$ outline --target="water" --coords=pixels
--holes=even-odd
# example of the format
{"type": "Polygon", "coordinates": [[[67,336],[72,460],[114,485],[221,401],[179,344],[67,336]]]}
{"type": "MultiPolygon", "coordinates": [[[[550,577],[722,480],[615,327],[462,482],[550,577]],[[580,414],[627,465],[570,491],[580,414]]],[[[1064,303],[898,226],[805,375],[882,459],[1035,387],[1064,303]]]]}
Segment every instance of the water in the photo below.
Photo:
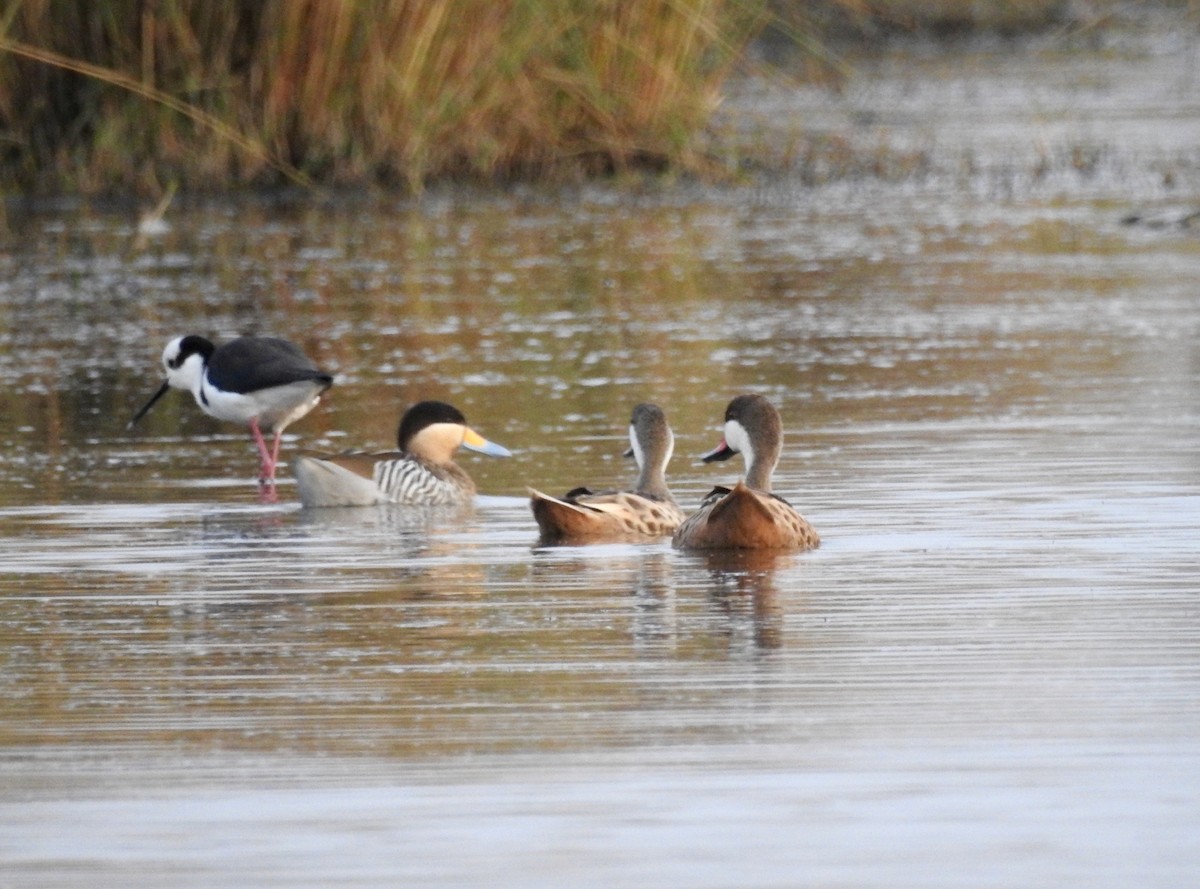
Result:
{"type": "MultiPolygon", "coordinates": [[[[63,206],[11,217],[0,264],[0,437],[0,884],[7,886],[247,885],[1187,886],[1200,863],[1197,534],[1200,518],[1200,239],[1186,226],[1120,223],[1132,211],[1175,220],[1197,201],[1195,58],[1139,43],[1124,55],[1051,57],[1017,46],[996,79],[977,54],[889,56],[835,98],[801,91],[791,106],[819,121],[886,114],[896,145],[984,96],[1027,87],[1003,73],[1040,65],[1041,101],[1024,120],[1014,99],[1003,127],[950,130],[926,177],[681,189],[637,196],[604,188],[436,193],[418,205],[380,199],[179,204],[169,232],[136,250],[133,209],[63,206]],[[382,509],[303,512],[286,477],[277,506],[257,503],[249,435],[209,420],[177,392],[132,431],[125,424],[158,383],[157,355],[171,335],[279,332],[339,374],[329,399],[289,432],[284,450],[390,445],[402,406],[425,396],[451,400],[513,459],[461,458],[485,494],[470,513],[451,517],[382,509]],[[740,558],[676,553],[665,542],[539,549],[523,489],[619,484],[633,475],[620,456],[630,406],[646,398],[664,404],[678,437],[669,480],[685,505],[739,468],[695,461],[716,440],[725,401],[751,388],[781,407],[788,435],[775,486],[800,506],[824,538],[817,552],[740,558]],[[1033,117],[1085,83],[1091,101],[1057,117],[1049,142],[1033,117]],[[898,101],[897,71],[917,71],[924,101],[898,101]],[[1008,153],[1014,143],[1053,158],[1096,157],[1088,169],[1008,153]],[[1139,120],[1130,138],[1110,121],[1139,120]],[[964,140],[977,166],[960,168],[964,140]]],[[[774,94],[742,97],[742,111],[782,114],[774,94]]]]}

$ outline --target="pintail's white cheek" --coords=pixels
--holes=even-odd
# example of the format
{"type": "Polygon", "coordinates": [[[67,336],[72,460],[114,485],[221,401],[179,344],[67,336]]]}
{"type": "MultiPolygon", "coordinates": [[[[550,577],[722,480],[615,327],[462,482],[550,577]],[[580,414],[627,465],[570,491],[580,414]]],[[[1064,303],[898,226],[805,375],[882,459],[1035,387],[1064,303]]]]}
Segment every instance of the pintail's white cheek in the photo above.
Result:
{"type": "Polygon", "coordinates": [[[743,453],[748,443],[744,428],[737,421],[731,420],[726,422],[724,432],[725,443],[732,449],[743,453]]]}
{"type": "Polygon", "coordinates": [[[754,458],[754,450],[746,431],[740,423],[734,420],[726,422],[725,431],[725,441],[728,446],[742,455],[747,466],[752,465],[754,458]]]}
{"type": "Polygon", "coordinates": [[[636,434],[635,427],[631,425],[629,431],[629,435],[631,446],[637,465],[640,467],[644,465],[645,457],[644,452],[636,434]]]}

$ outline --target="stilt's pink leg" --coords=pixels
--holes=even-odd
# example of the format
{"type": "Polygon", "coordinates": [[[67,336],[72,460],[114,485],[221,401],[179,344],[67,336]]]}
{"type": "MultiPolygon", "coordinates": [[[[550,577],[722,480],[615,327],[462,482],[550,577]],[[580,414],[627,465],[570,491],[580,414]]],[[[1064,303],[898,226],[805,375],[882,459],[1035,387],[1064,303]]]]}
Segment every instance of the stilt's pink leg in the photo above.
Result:
{"type": "Polygon", "coordinates": [[[274,437],[271,461],[272,459],[272,480],[274,477],[274,473],[277,466],[280,447],[282,430],[277,430],[274,435],[274,437]]]}
{"type": "Polygon", "coordinates": [[[260,473],[260,481],[274,481],[275,462],[272,458],[258,424],[257,417],[250,420],[250,427],[262,461],[260,473]]]}

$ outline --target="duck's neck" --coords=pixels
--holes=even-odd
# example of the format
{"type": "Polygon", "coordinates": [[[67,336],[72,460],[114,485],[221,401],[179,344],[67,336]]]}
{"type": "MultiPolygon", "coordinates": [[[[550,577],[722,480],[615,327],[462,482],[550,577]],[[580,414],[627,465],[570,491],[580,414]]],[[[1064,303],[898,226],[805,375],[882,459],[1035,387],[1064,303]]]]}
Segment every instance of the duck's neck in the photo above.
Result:
{"type": "Polygon", "coordinates": [[[666,499],[672,499],[665,480],[665,460],[657,461],[648,460],[641,468],[636,486],[636,492],[653,498],[666,499]]]}
{"type": "Polygon", "coordinates": [[[771,492],[772,475],[777,461],[777,457],[773,458],[769,455],[755,454],[752,460],[748,463],[745,482],[748,487],[767,493],[771,492]]]}

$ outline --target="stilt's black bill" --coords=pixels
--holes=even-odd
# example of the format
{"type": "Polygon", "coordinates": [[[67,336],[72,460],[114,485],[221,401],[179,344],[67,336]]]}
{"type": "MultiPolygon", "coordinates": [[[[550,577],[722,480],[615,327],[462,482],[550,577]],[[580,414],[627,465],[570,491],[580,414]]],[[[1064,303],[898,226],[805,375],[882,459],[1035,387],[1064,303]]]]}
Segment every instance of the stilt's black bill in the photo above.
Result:
{"type": "Polygon", "coordinates": [[[164,382],[162,385],[150,399],[137,413],[128,424],[126,428],[132,428],[152,407],[169,389],[170,387],[168,382],[164,382]]]}

